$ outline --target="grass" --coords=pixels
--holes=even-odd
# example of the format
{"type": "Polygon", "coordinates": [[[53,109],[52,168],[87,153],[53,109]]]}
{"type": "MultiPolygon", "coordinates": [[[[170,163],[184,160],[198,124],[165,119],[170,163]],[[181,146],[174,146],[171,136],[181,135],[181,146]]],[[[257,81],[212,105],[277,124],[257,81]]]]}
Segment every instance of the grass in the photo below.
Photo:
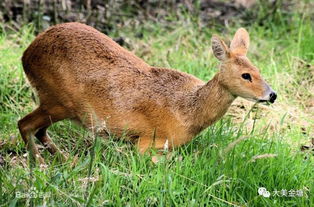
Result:
{"type": "MultiPolygon", "coordinates": [[[[314,120],[313,102],[314,80],[314,45],[313,41],[314,29],[310,17],[296,11],[287,24],[285,20],[275,25],[260,26],[254,23],[247,27],[251,36],[251,44],[248,56],[261,70],[263,76],[279,95],[278,101],[272,106],[255,105],[240,99],[236,101],[223,119],[207,129],[187,145],[176,149],[169,160],[165,159],[154,165],[149,156],[139,156],[133,146],[111,139],[105,140],[67,121],[60,122],[49,128],[49,133],[57,145],[69,154],[69,160],[63,164],[59,162],[46,151],[41,152],[49,165],[47,169],[30,168],[25,148],[16,125],[17,121],[35,108],[34,97],[31,89],[25,78],[20,61],[21,54],[34,38],[31,26],[25,26],[21,31],[9,34],[2,32],[0,36],[0,154],[5,162],[0,167],[0,206],[154,206],[314,206],[314,160],[311,152],[300,152],[300,146],[313,138],[314,120]],[[269,198],[261,196],[257,192],[259,187],[265,187],[272,194],[269,198]],[[288,196],[275,196],[275,191],[285,192],[286,189],[288,196]],[[296,194],[301,191],[303,195],[296,194]]],[[[137,38],[133,29],[126,27],[118,29],[110,35],[127,37],[131,49],[151,65],[175,68],[188,72],[204,80],[209,80],[217,71],[218,63],[211,53],[210,38],[220,28],[211,28],[201,27],[197,20],[186,17],[170,26],[156,23],[147,23],[139,26],[144,35],[142,39],[137,38]]],[[[229,39],[239,25],[234,24],[224,30],[229,39]]]]}

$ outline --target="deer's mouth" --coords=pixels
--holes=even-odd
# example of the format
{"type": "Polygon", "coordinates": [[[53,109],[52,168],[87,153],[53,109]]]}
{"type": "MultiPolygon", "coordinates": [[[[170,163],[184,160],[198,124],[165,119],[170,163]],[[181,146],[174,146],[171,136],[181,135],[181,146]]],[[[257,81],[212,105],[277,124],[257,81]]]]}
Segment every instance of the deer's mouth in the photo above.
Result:
{"type": "Polygon", "coordinates": [[[265,105],[269,105],[275,103],[270,101],[270,100],[255,98],[245,98],[246,100],[257,103],[261,103],[265,105]]]}
{"type": "Polygon", "coordinates": [[[267,105],[272,104],[275,102],[276,98],[271,98],[267,100],[265,99],[258,99],[257,101],[258,103],[262,103],[267,105]]]}
{"type": "Polygon", "coordinates": [[[262,103],[266,105],[269,105],[274,103],[274,101],[266,100],[257,100],[258,103],[262,103]]]}
{"type": "Polygon", "coordinates": [[[269,94],[269,95],[266,96],[266,99],[265,97],[261,99],[256,100],[260,103],[262,103],[273,104],[277,98],[277,94],[273,91],[272,90],[269,94]]]}

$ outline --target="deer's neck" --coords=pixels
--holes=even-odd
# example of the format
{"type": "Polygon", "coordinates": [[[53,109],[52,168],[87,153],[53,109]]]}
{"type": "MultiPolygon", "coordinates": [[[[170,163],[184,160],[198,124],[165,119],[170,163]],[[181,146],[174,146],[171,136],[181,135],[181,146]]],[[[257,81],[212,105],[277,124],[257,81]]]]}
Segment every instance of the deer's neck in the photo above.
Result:
{"type": "Polygon", "coordinates": [[[192,123],[190,126],[190,132],[194,135],[198,134],[201,131],[221,118],[226,112],[229,107],[236,97],[234,96],[225,88],[219,83],[219,72],[213,79],[208,82],[203,86],[197,90],[191,98],[189,105],[193,110],[191,115],[192,117],[192,123]]]}

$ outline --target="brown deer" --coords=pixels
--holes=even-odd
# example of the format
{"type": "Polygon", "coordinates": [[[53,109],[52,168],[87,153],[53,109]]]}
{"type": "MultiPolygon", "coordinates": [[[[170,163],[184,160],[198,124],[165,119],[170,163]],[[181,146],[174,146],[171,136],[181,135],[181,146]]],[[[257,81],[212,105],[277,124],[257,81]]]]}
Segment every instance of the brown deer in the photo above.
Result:
{"type": "Polygon", "coordinates": [[[113,134],[117,137],[126,137],[130,141],[136,143],[140,153],[146,152],[149,148],[162,149],[166,146],[170,148],[176,147],[188,142],[204,129],[218,120],[224,115],[231,104],[238,96],[254,101],[269,102],[273,103],[276,98],[276,94],[263,79],[258,70],[249,60],[246,56],[249,45],[249,36],[246,30],[241,28],[237,31],[229,47],[216,35],[211,38],[213,53],[221,62],[219,72],[207,83],[189,74],[172,69],[152,67],[130,52],[120,46],[107,36],[89,26],[78,23],[66,23],[54,26],[37,36],[24,53],[22,59],[24,70],[31,84],[36,90],[40,99],[39,107],[18,122],[20,133],[26,145],[40,162],[45,163],[34,143],[33,135],[53,154],[60,151],[48,136],[47,128],[54,123],[66,119],[76,120],[87,128],[99,127],[104,136],[113,134]]]}

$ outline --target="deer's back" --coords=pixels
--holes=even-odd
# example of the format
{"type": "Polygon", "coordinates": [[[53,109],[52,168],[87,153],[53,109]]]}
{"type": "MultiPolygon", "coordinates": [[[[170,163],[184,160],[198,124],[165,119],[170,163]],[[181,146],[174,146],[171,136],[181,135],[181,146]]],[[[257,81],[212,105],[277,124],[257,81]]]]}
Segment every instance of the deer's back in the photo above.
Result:
{"type": "Polygon", "coordinates": [[[106,71],[103,69],[119,69],[119,67],[132,65],[133,67],[140,68],[144,70],[149,66],[146,63],[116,43],[108,37],[91,27],[80,23],[66,23],[54,26],[37,36],[37,37],[27,49],[22,57],[25,72],[35,73],[34,65],[39,67],[36,70],[48,73],[60,70],[60,72],[71,71],[71,73],[77,77],[95,72],[106,71]],[[67,64],[72,65],[69,68],[67,64]],[[33,67],[26,67],[30,65],[33,67]]]}

